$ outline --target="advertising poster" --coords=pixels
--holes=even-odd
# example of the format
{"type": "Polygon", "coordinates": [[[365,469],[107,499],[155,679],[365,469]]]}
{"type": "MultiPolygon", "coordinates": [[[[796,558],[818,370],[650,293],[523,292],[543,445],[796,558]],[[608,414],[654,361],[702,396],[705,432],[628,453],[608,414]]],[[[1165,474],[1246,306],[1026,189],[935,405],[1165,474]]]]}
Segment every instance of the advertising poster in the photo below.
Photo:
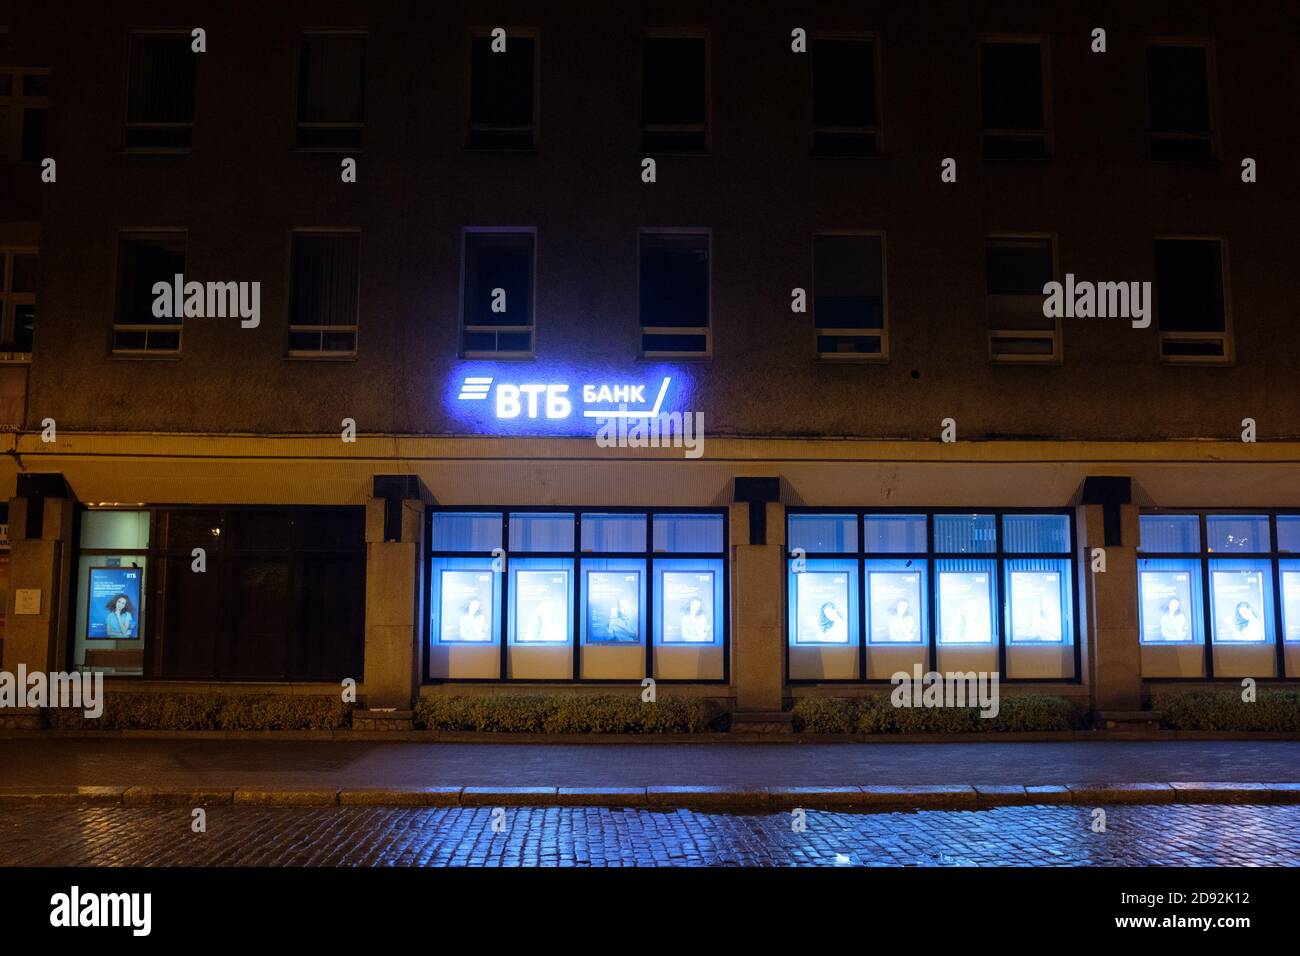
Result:
{"type": "Polygon", "coordinates": [[[447,643],[481,643],[493,641],[494,632],[492,617],[494,605],[493,572],[485,570],[442,570],[440,576],[441,602],[441,626],[440,641],[447,643]]]}
{"type": "Polygon", "coordinates": [[[1281,574],[1281,584],[1284,602],[1285,641],[1300,641],[1300,571],[1283,570],[1281,574]]]}
{"type": "Polygon", "coordinates": [[[1011,571],[1009,584],[1011,603],[1011,641],[1017,643],[1059,643],[1063,640],[1060,573],[1056,571],[1011,571]]]}
{"type": "Polygon", "coordinates": [[[714,632],[714,575],[712,571],[677,572],[665,571],[662,576],[663,643],[712,643],[714,632]]]}
{"type": "Polygon", "coordinates": [[[873,572],[868,573],[868,597],[870,613],[870,639],[872,643],[920,643],[922,639],[920,624],[921,590],[920,574],[916,572],[873,572]]]}
{"type": "Polygon", "coordinates": [[[1255,570],[1238,570],[1234,571],[1213,571],[1212,576],[1215,616],[1213,638],[1215,642],[1260,643],[1266,640],[1263,573],[1255,570]]]}
{"type": "Polygon", "coordinates": [[[849,574],[843,571],[804,571],[796,574],[796,644],[847,644],[849,640],[848,612],[849,604],[849,574]]]}
{"type": "Polygon", "coordinates": [[[89,570],[89,597],[87,619],[87,639],[104,640],[123,640],[138,639],[140,635],[139,624],[142,569],[134,567],[94,567],[89,570]]]}
{"type": "Polygon", "coordinates": [[[517,643],[567,643],[569,633],[568,610],[568,570],[521,570],[516,572],[516,610],[515,615],[516,639],[517,643]]]}
{"type": "Polygon", "coordinates": [[[939,589],[941,626],[940,643],[948,644],[965,643],[992,643],[990,575],[986,572],[942,571],[939,574],[939,589]]]}
{"type": "Polygon", "coordinates": [[[1190,606],[1190,574],[1186,571],[1141,571],[1140,576],[1140,596],[1142,615],[1142,641],[1155,643],[1190,642],[1194,639],[1188,610],[1190,606]]]}
{"type": "Polygon", "coordinates": [[[586,577],[587,643],[612,643],[631,644],[640,642],[639,619],[640,575],[639,571],[588,571],[586,577]]]}

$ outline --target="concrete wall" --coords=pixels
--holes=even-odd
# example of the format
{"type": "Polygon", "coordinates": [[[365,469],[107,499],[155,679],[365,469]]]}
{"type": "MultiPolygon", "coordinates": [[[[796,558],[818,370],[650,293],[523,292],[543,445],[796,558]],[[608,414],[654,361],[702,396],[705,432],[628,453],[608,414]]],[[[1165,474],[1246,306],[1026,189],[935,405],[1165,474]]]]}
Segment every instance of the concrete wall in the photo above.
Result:
{"type": "Polygon", "coordinates": [[[537,227],[537,357],[530,367],[582,362],[637,365],[636,229],[640,226],[712,227],[714,358],[686,369],[701,382],[690,400],[716,435],[934,438],[944,417],[956,418],[960,436],[1113,439],[1236,437],[1243,416],[1257,417],[1263,440],[1300,435],[1300,384],[1292,372],[1294,248],[1289,220],[1277,210],[1300,208],[1300,182],[1283,172],[1294,153],[1291,91],[1300,86],[1297,13],[1281,3],[1207,0],[1175,4],[1110,4],[1087,12],[1025,1],[818,3],[797,13],[773,3],[519,4],[285,2],[247,12],[203,4],[133,0],[27,22],[59,33],[52,51],[50,149],[62,157],[60,184],[44,200],[41,307],[27,425],[51,416],[67,429],[328,432],[349,416],[363,433],[438,434],[455,430],[440,411],[444,385],[457,368],[461,228],[478,224],[537,227]],[[1227,238],[1237,364],[1210,369],[1159,364],[1155,328],[1134,331],[1123,320],[1065,319],[1062,367],[994,367],[985,358],[983,239],[987,232],[1055,232],[1062,271],[1099,279],[1151,280],[1156,234],[1216,234],[1227,238]],[[108,357],[118,230],[162,226],[189,229],[187,269],[194,277],[262,282],[263,324],[250,331],[223,320],[189,320],[180,361],[122,361],[108,357]],[[810,284],[811,233],[836,227],[885,230],[892,357],[884,366],[815,362],[810,318],[789,313],[790,289],[810,284]],[[713,150],[707,157],[661,158],[656,185],[638,179],[638,36],[644,26],[698,26],[711,30],[713,150]],[[789,30],[794,25],[880,32],[885,155],[855,162],[809,156],[809,61],[789,51],[789,30]],[[353,226],[363,230],[359,357],[349,363],[286,360],[289,230],[309,226],[353,226]],[[297,36],[302,26],[357,26],[369,30],[366,125],[358,184],[339,183],[339,156],[291,150],[297,36]],[[181,158],[121,154],[127,27],[201,24],[210,37],[199,67],[193,154],[181,158]],[[977,36],[997,31],[1048,35],[1055,156],[1039,165],[979,160],[977,36]],[[492,22],[540,28],[540,150],[522,155],[491,155],[464,150],[469,28],[492,22]],[[1143,40],[1157,36],[1213,36],[1222,161],[1197,168],[1153,163],[1147,158],[1143,40]],[[1109,52],[1090,54],[1087,34],[1098,23],[1109,29],[1109,52]],[[1240,183],[1240,157],[1259,160],[1259,183],[1240,183]],[[958,159],[958,183],[939,183],[940,158],[958,159]]]}

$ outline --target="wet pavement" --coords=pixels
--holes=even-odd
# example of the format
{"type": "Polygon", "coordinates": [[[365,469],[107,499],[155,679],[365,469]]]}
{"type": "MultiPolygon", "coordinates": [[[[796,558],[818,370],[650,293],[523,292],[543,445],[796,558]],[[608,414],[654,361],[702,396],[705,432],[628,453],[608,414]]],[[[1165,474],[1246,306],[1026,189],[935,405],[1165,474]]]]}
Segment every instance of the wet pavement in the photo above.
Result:
{"type": "Polygon", "coordinates": [[[587,807],[313,808],[265,808],[218,806],[206,808],[206,833],[194,833],[191,808],[23,806],[0,808],[0,866],[592,866],[1136,866],[1300,866],[1300,806],[1224,805],[1106,806],[1104,832],[1095,832],[1095,807],[1059,806],[998,807],[989,810],[858,814],[808,810],[801,818],[793,813],[741,814],[587,807]]]}

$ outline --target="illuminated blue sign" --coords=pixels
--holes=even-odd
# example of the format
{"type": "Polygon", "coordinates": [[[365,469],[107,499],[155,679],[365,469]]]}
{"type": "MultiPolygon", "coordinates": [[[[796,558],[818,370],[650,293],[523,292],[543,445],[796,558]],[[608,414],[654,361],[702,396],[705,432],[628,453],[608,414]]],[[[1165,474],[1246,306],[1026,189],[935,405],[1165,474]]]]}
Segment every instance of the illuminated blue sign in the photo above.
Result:
{"type": "Polygon", "coordinates": [[[606,369],[556,369],[545,375],[534,367],[509,364],[490,366],[476,364],[462,368],[451,380],[446,410],[455,420],[472,426],[475,431],[522,433],[588,434],[603,421],[614,419],[651,419],[674,410],[684,410],[688,383],[677,369],[650,367],[630,375],[610,372],[606,369]]]}

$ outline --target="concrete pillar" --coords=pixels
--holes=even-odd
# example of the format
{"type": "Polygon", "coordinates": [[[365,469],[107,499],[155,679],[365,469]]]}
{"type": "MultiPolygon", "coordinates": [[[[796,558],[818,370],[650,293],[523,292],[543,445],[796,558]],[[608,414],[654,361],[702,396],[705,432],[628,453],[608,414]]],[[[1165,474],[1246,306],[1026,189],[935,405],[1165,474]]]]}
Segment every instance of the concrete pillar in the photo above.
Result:
{"type": "Polygon", "coordinates": [[[28,497],[14,497],[9,501],[10,529],[10,587],[7,603],[2,668],[13,673],[21,663],[29,670],[45,672],[67,670],[67,616],[70,612],[68,594],[73,549],[74,502],[67,498],[46,497],[39,499],[42,503],[41,525],[38,538],[28,538],[28,497]]]}
{"type": "Polygon", "coordinates": [[[753,504],[737,503],[730,506],[730,528],[732,551],[732,599],[733,682],[736,689],[738,712],[770,713],[782,710],[784,688],[783,563],[785,547],[785,512],[779,501],[753,504]],[[749,544],[749,507],[766,507],[766,544],[749,544]]]}
{"type": "Polygon", "coordinates": [[[363,688],[368,708],[394,708],[402,712],[408,711],[418,691],[421,631],[423,615],[423,539],[424,505],[419,499],[400,500],[401,514],[400,541],[384,541],[385,498],[371,498],[367,504],[366,537],[367,560],[366,577],[364,681],[363,688]]]}
{"type": "Polygon", "coordinates": [[[1121,505],[1121,542],[1105,546],[1103,510],[1102,505],[1085,505],[1080,509],[1083,513],[1084,540],[1088,543],[1081,558],[1090,567],[1092,547],[1105,547],[1106,573],[1088,573],[1088,655],[1092,706],[1095,711],[1136,711],[1141,709],[1142,684],[1139,635],[1137,565],[1138,509],[1132,505],[1121,505]]]}

